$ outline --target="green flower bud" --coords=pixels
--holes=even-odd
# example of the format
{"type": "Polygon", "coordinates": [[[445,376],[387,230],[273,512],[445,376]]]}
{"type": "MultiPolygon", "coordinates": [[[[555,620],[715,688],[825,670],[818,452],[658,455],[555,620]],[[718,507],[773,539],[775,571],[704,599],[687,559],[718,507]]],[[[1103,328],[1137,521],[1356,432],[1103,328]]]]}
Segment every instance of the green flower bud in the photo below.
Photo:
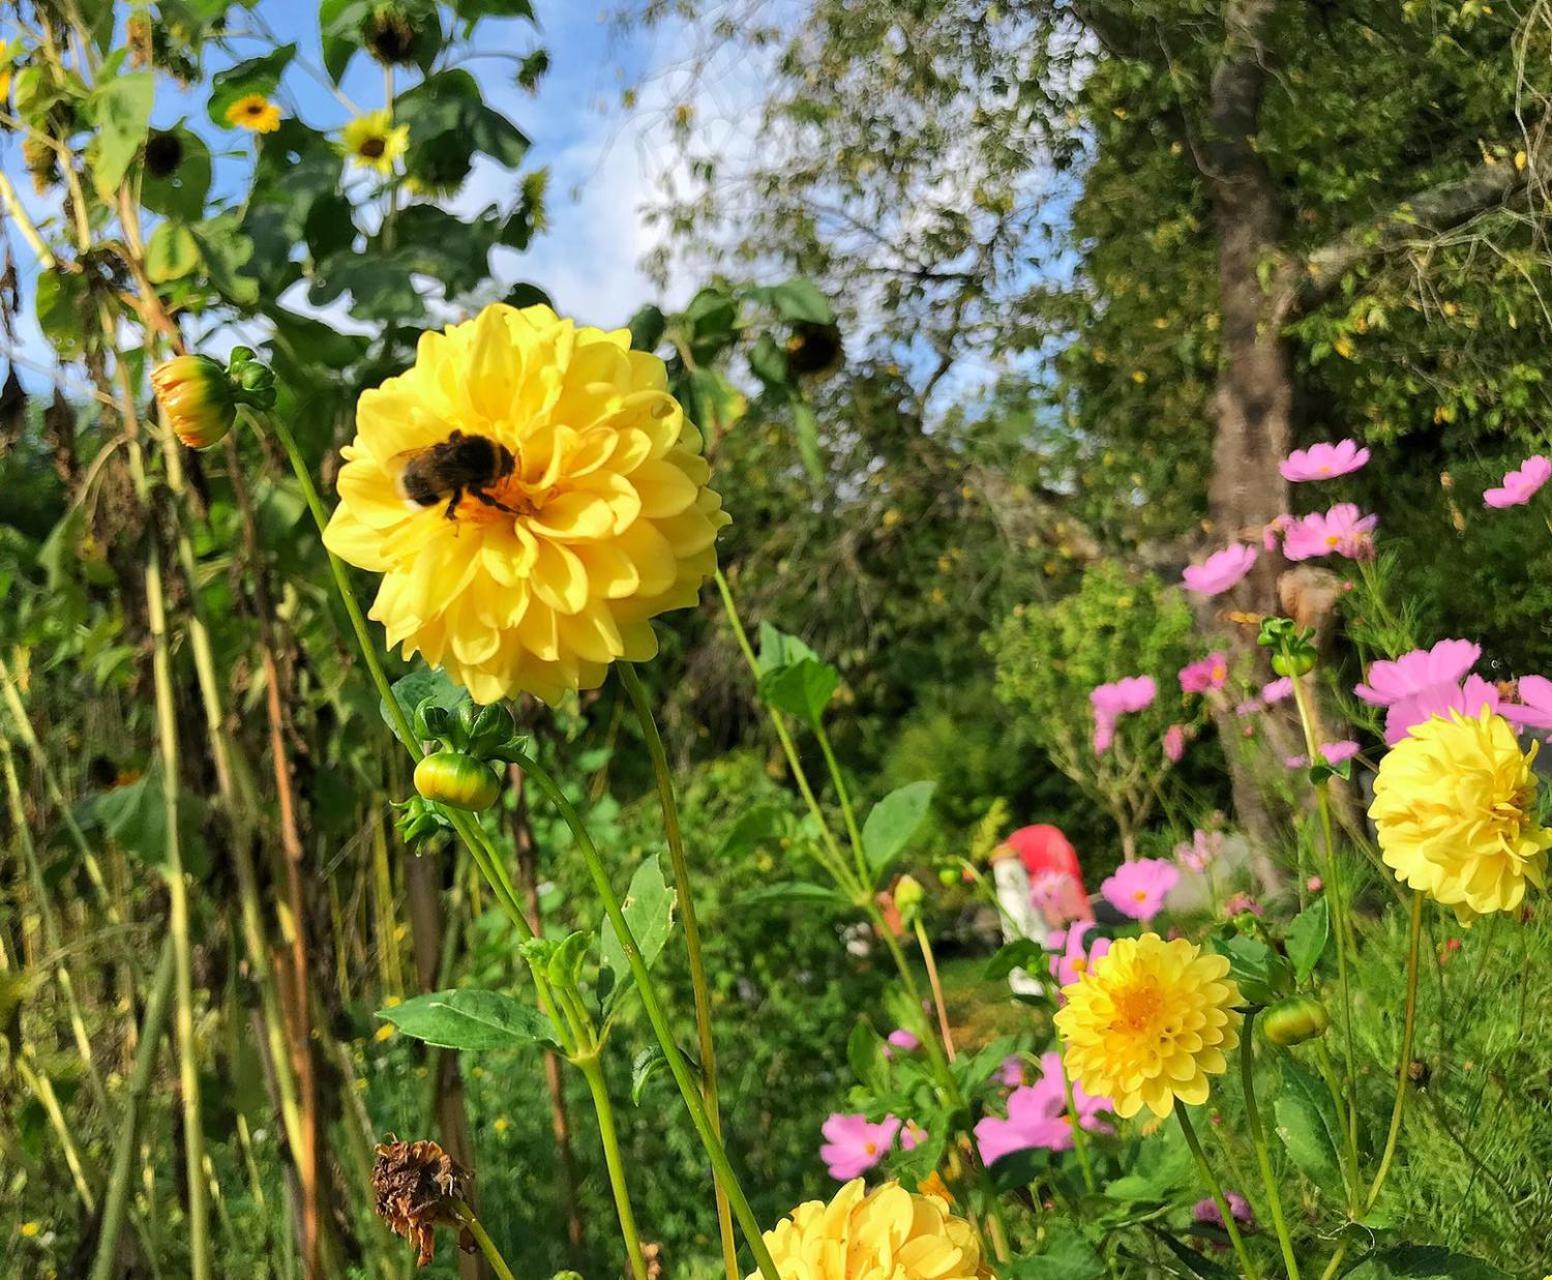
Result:
{"type": "Polygon", "coordinates": [[[479,811],[489,807],[496,801],[500,788],[500,782],[490,767],[478,759],[462,752],[443,750],[425,757],[417,764],[414,774],[415,789],[423,798],[454,808],[467,811],[479,811]]]}
{"type": "Polygon", "coordinates": [[[961,878],[957,869],[951,866],[945,866],[938,869],[937,876],[940,884],[946,888],[952,888],[961,878]]]}
{"type": "Polygon", "coordinates": [[[925,897],[925,891],[920,882],[910,875],[905,875],[898,880],[894,889],[894,903],[902,918],[906,924],[911,924],[919,913],[921,905],[925,897]]]}
{"type": "Polygon", "coordinates": [[[1316,665],[1314,652],[1298,651],[1275,654],[1271,660],[1272,669],[1279,676],[1298,677],[1308,673],[1316,665]]]}
{"type": "Polygon", "coordinates": [[[413,723],[417,736],[423,740],[445,738],[451,726],[451,718],[447,710],[439,705],[432,698],[427,698],[416,707],[413,723]]]}
{"type": "Polygon", "coordinates": [[[1330,1026],[1330,1016],[1320,1002],[1309,996],[1293,996],[1280,1001],[1266,1009],[1261,1020],[1264,1034],[1270,1042],[1283,1046],[1295,1045],[1322,1036],[1330,1026]]]}
{"type": "Polygon", "coordinates": [[[163,363],[151,372],[150,379],[163,417],[181,442],[192,448],[206,448],[219,442],[230,430],[235,420],[236,398],[230,378],[220,363],[203,355],[182,355],[163,363]]]}
{"type": "Polygon", "coordinates": [[[515,727],[512,715],[505,705],[497,703],[480,708],[470,728],[470,750],[483,756],[508,741],[513,735],[515,727]]]}
{"type": "Polygon", "coordinates": [[[232,348],[228,358],[228,368],[235,373],[245,365],[254,361],[257,357],[253,348],[244,345],[240,345],[232,348]]]}

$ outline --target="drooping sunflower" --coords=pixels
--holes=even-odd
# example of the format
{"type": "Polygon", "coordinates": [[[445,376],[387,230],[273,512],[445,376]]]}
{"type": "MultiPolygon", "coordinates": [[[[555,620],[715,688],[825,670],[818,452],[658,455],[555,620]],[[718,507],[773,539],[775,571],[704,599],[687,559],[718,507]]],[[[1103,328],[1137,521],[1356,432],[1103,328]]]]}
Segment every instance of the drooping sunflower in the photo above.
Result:
{"type": "Polygon", "coordinates": [[[342,134],[342,145],[346,154],[353,163],[373,169],[386,176],[392,174],[396,160],[407,150],[409,131],[408,124],[394,125],[388,110],[379,110],[355,118],[346,125],[342,134]]]}
{"type": "Polygon", "coordinates": [[[1455,711],[1411,728],[1380,762],[1370,814],[1375,823],[1383,860],[1402,882],[1453,908],[1464,923],[1479,915],[1516,909],[1522,902],[1529,884],[1542,889],[1552,832],[1534,819],[1537,778],[1531,766],[1537,750],[1522,751],[1511,725],[1485,708],[1475,717],[1455,711]]]}
{"type": "Polygon", "coordinates": [[[256,133],[270,133],[278,129],[281,117],[280,109],[264,95],[256,93],[244,96],[228,106],[224,116],[229,123],[256,133]]]}
{"type": "Polygon", "coordinates": [[[650,620],[662,611],[691,606],[715,565],[715,535],[728,521],[700,454],[701,437],[667,389],[667,369],[655,355],[630,350],[628,332],[581,328],[546,307],[492,304],[476,318],[421,337],[414,366],[359,398],[356,436],[338,478],[339,503],[324,540],[344,560],[384,576],[370,615],[385,626],[387,642],[444,669],[482,703],[527,690],[552,703],[566,690],[598,687],[613,660],[644,661],[657,652],[650,620]]]}
{"type": "Polygon", "coordinates": [[[1134,1116],[1145,1106],[1159,1118],[1171,1114],[1176,1100],[1195,1105],[1207,1101],[1210,1075],[1227,1071],[1226,1054],[1239,1044],[1241,996],[1224,956],[1204,953],[1184,938],[1166,941],[1152,932],[1135,939],[1120,939],[1075,982],[1061,989],[1066,1002],[1053,1019],[1066,1045],[1065,1062],[1071,1078],[1088,1094],[1112,1099],[1117,1116],[1134,1116]]]}
{"type": "Polygon", "coordinates": [[[974,1280],[981,1270],[981,1255],[974,1227],[950,1211],[947,1203],[936,1195],[912,1194],[893,1181],[867,1193],[861,1178],[846,1183],[829,1203],[813,1201],[802,1204],[763,1237],[783,1280],[974,1280]]]}

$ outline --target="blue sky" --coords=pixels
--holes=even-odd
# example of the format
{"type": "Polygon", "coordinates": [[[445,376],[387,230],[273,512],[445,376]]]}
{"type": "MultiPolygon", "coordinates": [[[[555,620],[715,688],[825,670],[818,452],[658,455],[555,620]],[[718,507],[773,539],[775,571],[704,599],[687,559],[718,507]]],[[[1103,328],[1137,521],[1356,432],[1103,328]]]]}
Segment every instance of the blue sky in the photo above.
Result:
{"type": "MultiPolygon", "coordinates": [[[[623,30],[611,22],[614,1],[536,0],[538,23],[485,21],[478,29],[478,48],[493,54],[523,54],[540,45],[550,54],[550,70],[534,95],[511,83],[516,63],[505,57],[480,57],[464,65],[481,80],[488,100],[507,114],[533,140],[525,168],[548,167],[550,229],[522,255],[498,249],[492,271],[500,282],[530,281],[546,289],[562,309],[584,321],[609,326],[622,324],[642,302],[660,297],[637,265],[655,241],[641,214],[656,174],[667,161],[667,149],[650,124],[653,88],[643,94],[647,109],[626,115],[619,107],[622,86],[653,76],[663,57],[678,56],[675,30],[623,30]]],[[[218,153],[244,147],[243,138],[209,126],[202,95],[182,94],[162,76],[152,123],[166,126],[185,116],[218,154],[215,193],[235,196],[245,162],[239,151],[223,163],[218,153]]],[[[293,64],[282,87],[287,107],[317,128],[343,125],[350,111],[323,85],[293,64]]],[[[319,66],[316,6],[294,0],[261,0],[254,14],[284,39],[299,39],[302,58],[319,66]]],[[[450,207],[468,214],[495,200],[509,207],[516,198],[516,176],[483,159],[450,207]]],[[[358,54],[340,88],[362,111],[381,107],[384,94],[380,67],[358,54]]],[[[57,203],[35,198],[14,138],[4,140],[0,159],[36,219],[56,217],[57,203]]],[[[11,233],[25,303],[32,295],[38,267],[24,241],[11,233]]],[[[49,350],[27,316],[20,349],[31,361],[49,363],[49,350]]],[[[267,41],[236,41],[244,57],[266,51],[267,41]]],[[[48,380],[25,366],[20,371],[24,382],[35,389],[48,380]]],[[[243,10],[233,7],[233,26],[243,20],[243,10]]],[[[237,336],[229,333],[215,347],[227,346],[237,336]]],[[[683,301],[671,289],[668,301],[683,301]]],[[[222,65],[216,57],[206,73],[222,65]]]]}

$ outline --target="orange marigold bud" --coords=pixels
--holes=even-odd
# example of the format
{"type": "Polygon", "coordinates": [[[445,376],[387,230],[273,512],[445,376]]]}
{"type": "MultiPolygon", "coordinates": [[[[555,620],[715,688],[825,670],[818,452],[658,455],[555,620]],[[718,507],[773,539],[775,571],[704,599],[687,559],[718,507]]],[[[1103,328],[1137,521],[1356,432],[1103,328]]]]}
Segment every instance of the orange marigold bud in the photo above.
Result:
{"type": "Polygon", "coordinates": [[[235,420],[236,402],[231,382],[224,367],[213,359],[200,355],[183,355],[161,364],[149,375],[164,419],[181,441],[190,448],[206,448],[220,441],[230,430],[235,420]]]}

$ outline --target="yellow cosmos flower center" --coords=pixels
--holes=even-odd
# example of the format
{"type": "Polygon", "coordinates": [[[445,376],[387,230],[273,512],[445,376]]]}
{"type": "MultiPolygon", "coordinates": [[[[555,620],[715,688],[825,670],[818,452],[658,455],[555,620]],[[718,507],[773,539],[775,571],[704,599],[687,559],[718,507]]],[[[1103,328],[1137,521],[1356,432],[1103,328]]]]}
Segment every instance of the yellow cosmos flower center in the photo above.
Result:
{"type": "Polygon", "coordinates": [[[878,1146],[874,1141],[869,1141],[864,1144],[864,1150],[867,1155],[876,1155],[878,1152],[878,1146]]]}

